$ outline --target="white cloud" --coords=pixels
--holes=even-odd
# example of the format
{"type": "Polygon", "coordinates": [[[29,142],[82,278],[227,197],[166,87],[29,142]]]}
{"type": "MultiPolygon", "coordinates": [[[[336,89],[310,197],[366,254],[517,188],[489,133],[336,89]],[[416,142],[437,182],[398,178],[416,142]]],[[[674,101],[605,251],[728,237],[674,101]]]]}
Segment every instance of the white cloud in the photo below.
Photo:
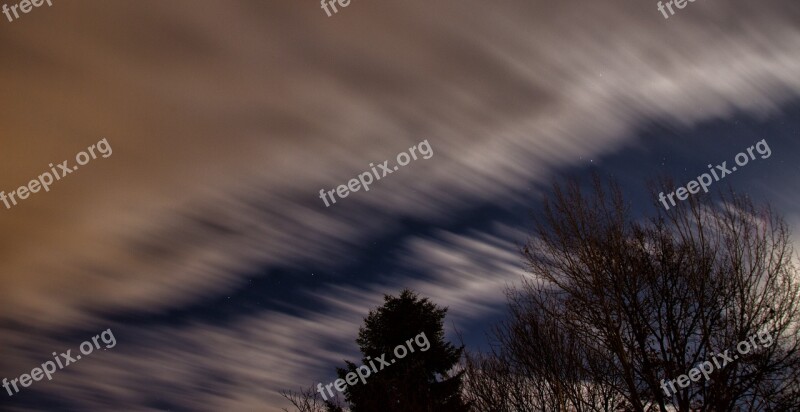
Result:
{"type": "MultiPolygon", "coordinates": [[[[151,312],[185,305],[234,287],[246,272],[277,263],[300,266],[310,262],[331,262],[368,237],[389,233],[397,216],[443,219],[476,202],[493,201],[583,157],[599,156],[622,148],[642,123],[655,119],[684,124],[730,115],[736,109],[766,116],[800,91],[800,10],[795,1],[699,3],[666,21],[650,3],[614,4],[588,1],[560,2],[443,0],[435,2],[361,2],[335,18],[327,18],[313,3],[277,2],[66,3],[4,27],[2,76],[13,103],[0,114],[5,137],[0,162],[0,190],[10,191],[39,174],[47,163],[65,159],[104,136],[115,154],[70,176],[51,190],[1,213],[0,319],[53,330],[89,325],[104,313],[123,311],[151,312]],[[374,162],[388,158],[426,138],[436,153],[327,209],[317,197],[318,190],[342,184],[374,162]]],[[[490,308],[503,279],[484,279],[464,265],[498,239],[456,237],[422,242],[414,256],[454,263],[437,269],[435,282],[416,285],[468,317],[490,308]],[[438,240],[458,248],[437,248],[438,240]]],[[[251,369],[244,354],[255,356],[272,342],[308,342],[282,329],[279,321],[252,351],[226,353],[229,370],[241,385],[251,369]]],[[[257,366],[275,366],[259,375],[265,380],[295,374],[306,366],[278,345],[262,354],[257,366]]],[[[234,410],[257,401],[256,389],[224,395],[234,410]]],[[[254,319],[252,325],[216,329],[207,336],[225,343],[235,331],[265,326],[254,319]]],[[[350,300],[326,321],[350,323],[359,306],[350,300]]],[[[138,361],[155,371],[175,364],[152,351],[138,361]]],[[[3,355],[15,366],[27,364],[24,350],[3,355]]],[[[347,335],[322,326],[318,342],[347,335]]],[[[181,331],[188,340],[200,339],[207,326],[181,331]]],[[[130,375],[115,362],[99,373],[110,374],[130,375]]],[[[0,346],[27,338],[0,333],[0,346]]],[[[499,263],[486,269],[513,272],[513,264],[499,263]]],[[[107,388],[126,397],[137,397],[129,388],[107,388]]],[[[327,320],[308,318],[302,331],[327,320]]],[[[505,247],[490,260],[505,262],[505,247]]],[[[85,385],[89,375],[71,384],[85,385]]],[[[217,386],[201,386],[213,394],[217,386]]],[[[180,369],[189,378],[193,369],[180,369]]]]}

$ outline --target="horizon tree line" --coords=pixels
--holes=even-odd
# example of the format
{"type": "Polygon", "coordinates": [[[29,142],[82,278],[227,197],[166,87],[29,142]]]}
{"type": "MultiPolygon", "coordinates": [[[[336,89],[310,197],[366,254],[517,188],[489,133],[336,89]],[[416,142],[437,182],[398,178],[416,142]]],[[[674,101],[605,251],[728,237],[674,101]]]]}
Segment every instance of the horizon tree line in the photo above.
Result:
{"type": "MultiPolygon", "coordinates": [[[[668,211],[657,206],[656,186],[668,189],[675,186],[667,180],[650,186],[656,214],[648,218],[635,218],[616,180],[604,181],[596,174],[587,190],[576,180],[553,185],[552,193],[543,202],[542,213],[535,215],[531,236],[519,251],[531,276],[507,290],[507,316],[490,331],[490,351],[468,351],[444,340],[443,320],[447,310],[406,289],[397,297],[386,295],[384,305],[369,313],[356,341],[365,359],[380,353],[423,330],[431,337],[431,351],[415,354],[360,385],[346,388],[343,399],[322,402],[313,390],[283,393],[299,412],[479,411],[484,412],[548,411],[567,412],[669,412],[710,411],[787,412],[800,410],[800,289],[795,255],[787,223],[767,205],[756,205],[746,196],[730,191],[716,195],[695,196],[668,211]],[[677,385],[668,395],[663,382],[673,380],[749,337],[766,330],[774,339],[774,345],[759,347],[684,387],[677,385]]],[[[336,371],[341,379],[355,366],[349,361],[336,371]]]]}

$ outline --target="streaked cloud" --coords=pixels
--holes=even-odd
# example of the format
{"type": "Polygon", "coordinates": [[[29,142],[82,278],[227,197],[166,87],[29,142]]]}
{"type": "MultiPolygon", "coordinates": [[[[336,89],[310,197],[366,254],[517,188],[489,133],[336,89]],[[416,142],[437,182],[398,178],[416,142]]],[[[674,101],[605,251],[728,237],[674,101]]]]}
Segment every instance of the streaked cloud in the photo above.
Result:
{"type": "MultiPolygon", "coordinates": [[[[10,191],[39,174],[48,163],[65,159],[105,136],[115,153],[12,210],[0,210],[0,314],[0,325],[9,325],[0,338],[9,371],[28,367],[36,352],[29,342],[58,332],[88,328],[112,313],[158,313],[196,303],[236,288],[253,272],[276,266],[342,265],[340,258],[368,240],[392,233],[401,217],[443,222],[474,203],[501,200],[533,182],[543,182],[557,169],[625,148],[639,128],[652,121],[687,126],[741,111],[770,117],[800,92],[800,6],[793,0],[698,2],[666,21],[651,3],[625,4],[515,0],[499,3],[471,0],[355,2],[342,13],[328,19],[315,2],[101,2],[59,3],[1,27],[3,92],[10,104],[0,112],[5,150],[0,155],[0,190],[10,191]],[[327,209],[317,194],[427,138],[436,154],[327,209]]],[[[342,353],[324,348],[325,342],[351,339],[364,311],[387,286],[407,284],[449,306],[456,317],[473,318],[490,311],[507,276],[518,274],[500,231],[409,240],[407,254],[435,263],[428,281],[377,279],[363,289],[346,286],[317,298],[334,308],[328,315],[291,316],[269,310],[226,327],[205,325],[121,331],[141,337],[142,347],[118,350],[48,387],[90,410],[112,400],[138,402],[152,385],[151,374],[187,409],[201,410],[211,404],[241,411],[270,399],[271,386],[304,381],[309,371],[338,360],[342,353]],[[218,384],[197,381],[202,372],[226,377],[218,384]],[[78,388],[88,387],[105,394],[101,401],[78,388]],[[488,280],[478,269],[496,271],[500,277],[488,280]],[[181,346],[201,349],[187,354],[181,346]]]]}

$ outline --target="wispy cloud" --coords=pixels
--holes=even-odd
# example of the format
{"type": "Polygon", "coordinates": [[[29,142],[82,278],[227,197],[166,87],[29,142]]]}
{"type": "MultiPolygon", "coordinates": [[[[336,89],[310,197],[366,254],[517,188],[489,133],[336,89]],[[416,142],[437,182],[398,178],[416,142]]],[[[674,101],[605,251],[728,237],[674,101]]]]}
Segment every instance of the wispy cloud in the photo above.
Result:
{"type": "MultiPolygon", "coordinates": [[[[794,0],[702,2],[665,21],[652,3],[614,4],[591,2],[441,0],[352,4],[345,14],[325,18],[314,2],[84,2],[59,4],[1,28],[3,92],[14,102],[1,112],[4,149],[0,164],[0,190],[12,190],[51,161],[62,159],[105,136],[114,146],[114,156],[15,209],[0,211],[0,311],[3,321],[29,325],[28,340],[46,331],[88,327],[108,313],[152,313],[196,303],[236,287],[244,274],[275,265],[337,264],[337,258],[369,238],[389,234],[400,216],[439,221],[471,204],[503,197],[535,181],[544,181],[555,168],[576,164],[581,157],[599,156],[625,147],[638,127],[653,120],[685,125],[743,110],[765,116],[800,92],[800,9],[794,0]],[[391,156],[427,138],[436,152],[435,157],[329,209],[316,198],[319,188],[335,186],[374,162],[391,156]]],[[[357,308],[342,303],[327,321],[349,331],[328,330],[322,319],[265,313],[226,328],[203,325],[171,332],[185,340],[218,339],[208,351],[247,346],[235,332],[262,329],[251,352],[228,352],[214,372],[262,389],[310,366],[289,357],[281,344],[264,353],[264,342],[320,342],[352,336],[357,308]],[[265,371],[256,378],[249,356],[265,371]],[[281,330],[299,322],[305,326],[294,332],[281,330]]],[[[499,284],[457,266],[435,271],[438,282],[417,286],[469,316],[488,309],[499,284]]],[[[424,240],[414,255],[458,262],[496,240],[477,238],[424,240]]],[[[209,396],[217,394],[238,411],[261,401],[261,392],[204,383],[209,396]]],[[[121,349],[98,375],[131,377],[123,365],[136,369],[121,349]]],[[[175,365],[151,348],[137,348],[141,368],[175,365]]],[[[26,349],[3,355],[14,368],[26,367],[26,349]]],[[[141,396],[110,384],[102,390],[112,397],[141,396]]],[[[26,337],[0,333],[2,347],[26,337]]],[[[53,385],[86,385],[86,377],[53,385]]],[[[157,336],[165,330],[141,330],[143,336],[157,336]]],[[[187,392],[184,407],[198,406],[187,392]]],[[[178,369],[188,380],[196,369],[178,369]]],[[[182,360],[177,347],[167,352],[182,360]]]]}

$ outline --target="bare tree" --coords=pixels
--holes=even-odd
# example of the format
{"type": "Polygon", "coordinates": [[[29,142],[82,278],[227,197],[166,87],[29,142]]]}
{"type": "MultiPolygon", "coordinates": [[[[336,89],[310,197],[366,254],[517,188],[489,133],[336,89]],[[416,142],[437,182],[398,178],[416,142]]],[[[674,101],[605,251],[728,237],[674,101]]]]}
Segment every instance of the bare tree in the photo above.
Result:
{"type": "Polygon", "coordinates": [[[502,411],[544,410],[567,411],[800,411],[800,356],[798,352],[800,317],[796,260],[786,223],[767,207],[755,207],[747,197],[730,192],[714,200],[696,195],[665,212],[660,205],[657,217],[647,220],[634,220],[617,184],[605,184],[597,177],[588,196],[575,180],[563,187],[555,184],[553,197],[544,203],[544,217],[536,220],[534,235],[521,250],[533,279],[509,291],[510,318],[496,329],[494,349],[487,355],[471,355],[467,362],[466,390],[481,410],[502,411]],[[684,387],[668,383],[728,349],[739,357],[684,387]],[[774,339],[774,344],[757,345],[746,354],[733,351],[737,344],[760,333],[774,339]]]}
{"type": "MultiPolygon", "coordinates": [[[[338,400],[334,402],[321,400],[317,392],[314,391],[312,387],[307,389],[301,389],[300,392],[282,391],[281,395],[285,398],[290,401],[294,408],[294,412],[345,412],[338,400]]],[[[287,408],[281,408],[286,412],[290,412],[287,408]]]]}

